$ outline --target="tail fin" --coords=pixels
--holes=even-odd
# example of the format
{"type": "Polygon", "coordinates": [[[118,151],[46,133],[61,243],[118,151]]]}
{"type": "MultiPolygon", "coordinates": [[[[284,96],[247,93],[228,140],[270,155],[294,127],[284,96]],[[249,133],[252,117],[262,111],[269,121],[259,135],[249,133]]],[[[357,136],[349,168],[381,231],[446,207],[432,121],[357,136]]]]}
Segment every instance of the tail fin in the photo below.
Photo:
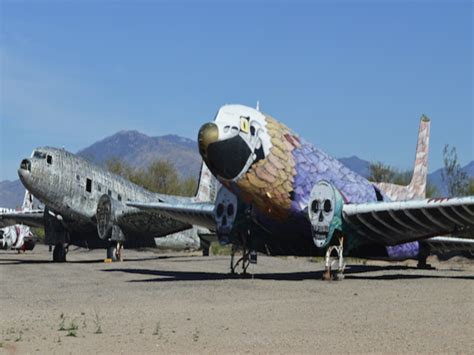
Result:
{"type": "Polygon", "coordinates": [[[426,197],[426,192],[428,169],[428,160],[430,128],[430,120],[426,115],[422,115],[420,123],[416,153],[414,170],[411,182],[408,186],[408,188],[413,194],[413,199],[419,198],[420,199],[426,197]]]}
{"type": "Polygon", "coordinates": [[[33,208],[33,196],[29,191],[25,189],[25,194],[22,206],[22,210],[32,210],[33,208]]]}
{"type": "Polygon", "coordinates": [[[220,184],[216,178],[212,174],[204,162],[202,162],[199,181],[198,184],[198,188],[195,197],[195,202],[214,202],[216,197],[218,188],[219,188],[220,184]]]}
{"type": "Polygon", "coordinates": [[[387,195],[392,200],[403,200],[422,199],[426,197],[426,192],[428,169],[428,154],[429,146],[430,124],[430,120],[427,116],[422,115],[420,123],[418,137],[414,169],[412,178],[410,184],[406,186],[402,186],[388,183],[376,183],[375,185],[387,195]]]}

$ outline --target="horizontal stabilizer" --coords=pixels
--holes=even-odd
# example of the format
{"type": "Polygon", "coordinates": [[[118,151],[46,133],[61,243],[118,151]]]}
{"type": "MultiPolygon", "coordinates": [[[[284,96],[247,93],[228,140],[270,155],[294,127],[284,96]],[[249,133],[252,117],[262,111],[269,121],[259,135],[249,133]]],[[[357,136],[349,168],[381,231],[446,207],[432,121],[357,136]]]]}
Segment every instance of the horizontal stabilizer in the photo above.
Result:
{"type": "Polygon", "coordinates": [[[424,241],[430,248],[430,252],[446,253],[453,252],[466,252],[464,251],[470,252],[474,257],[474,239],[462,238],[448,236],[444,237],[436,237],[430,238],[424,241]]]}

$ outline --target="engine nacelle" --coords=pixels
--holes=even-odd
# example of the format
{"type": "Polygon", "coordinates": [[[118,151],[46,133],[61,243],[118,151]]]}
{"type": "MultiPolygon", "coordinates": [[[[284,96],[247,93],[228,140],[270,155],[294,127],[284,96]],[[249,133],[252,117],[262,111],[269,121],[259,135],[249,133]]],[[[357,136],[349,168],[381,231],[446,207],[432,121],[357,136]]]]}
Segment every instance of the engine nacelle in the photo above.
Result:
{"type": "Polygon", "coordinates": [[[308,205],[308,218],[311,224],[313,241],[317,248],[323,248],[329,244],[336,230],[342,231],[342,211],[344,202],[341,195],[337,189],[327,181],[323,180],[319,182],[312,188],[308,205]]]}
{"type": "Polygon", "coordinates": [[[96,211],[97,227],[98,234],[101,239],[106,240],[123,241],[125,238],[120,228],[117,223],[119,215],[124,212],[124,205],[110,196],[105,194],[100,197],[96,211]]]}
{"type": "Polygon", "coordinates": [[[238,204],[238,200],[236,195],[231,192],[226,188],[223,185],[218,192],[216,197],[215,204],[215,218],[217,229],[217,234],[220,241],[225,241],[221,238],[225,238],[230,235],[237,215],[238,204]]]}

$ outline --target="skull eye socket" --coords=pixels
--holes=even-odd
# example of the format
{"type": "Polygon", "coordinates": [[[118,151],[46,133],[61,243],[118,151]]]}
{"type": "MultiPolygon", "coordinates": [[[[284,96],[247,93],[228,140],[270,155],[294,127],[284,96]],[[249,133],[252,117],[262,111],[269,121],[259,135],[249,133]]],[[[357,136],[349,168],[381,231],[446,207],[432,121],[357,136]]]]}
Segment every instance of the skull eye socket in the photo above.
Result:
{"type": "Polygon", "coordinates": [[[319,209],[319,202],[316,200],[314,200],[311,205],[311,209],[315,214],[319,209]]]}
{"type": "Polygon", "coordinates": [[[221,202],[219,205],[218,203],[217,210],[217,215],[219,218],[223,215],[224,211],[224,206],[221,202]]]}
{"type": "Polygon", "coordinates": [[[234,208],[233,204],[229,204],[227,208],[227,212],[228,216],[232,216],[234,212],[234,208]]]}
{"type": "Polygon", "coordinates": [[[325,200],[324,203],[324,207],[323,205],[324,212],[328,213],[329,212],[332,210],[331,201],[329,200],[325,200]]]}

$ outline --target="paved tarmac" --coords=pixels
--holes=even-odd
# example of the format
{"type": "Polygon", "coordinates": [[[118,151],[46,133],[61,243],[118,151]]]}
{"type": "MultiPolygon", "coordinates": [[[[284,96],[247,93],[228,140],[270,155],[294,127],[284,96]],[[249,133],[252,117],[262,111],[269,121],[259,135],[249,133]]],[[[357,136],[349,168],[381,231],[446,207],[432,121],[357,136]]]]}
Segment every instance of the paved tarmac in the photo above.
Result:
{"type": "Polygon", "coordinates": [[[258,265],[251,266],[252,278],[234,277],[228,274],[229,257],[221,256],[202,257],[197,253],[159,254],[154,251],[126,251],[126,261],[119,263],[103,263],[105,251],[72,250],[68,255],[68,264],[52,263],[46,246],[40,245],[32,252],[20,255],[10,251],[0,251],[0,353],[268,353],[397,353],[404,352],[443,353],[472,353],[474,348],[474,262],[459,257],[443,263],[431,258],[436,270],[417,270],[414,262],[391,263],[350,260],[345,280],[330,282],[321,281],[323,265],[304,258],[276,258],[259,256],[258,265]]]}

